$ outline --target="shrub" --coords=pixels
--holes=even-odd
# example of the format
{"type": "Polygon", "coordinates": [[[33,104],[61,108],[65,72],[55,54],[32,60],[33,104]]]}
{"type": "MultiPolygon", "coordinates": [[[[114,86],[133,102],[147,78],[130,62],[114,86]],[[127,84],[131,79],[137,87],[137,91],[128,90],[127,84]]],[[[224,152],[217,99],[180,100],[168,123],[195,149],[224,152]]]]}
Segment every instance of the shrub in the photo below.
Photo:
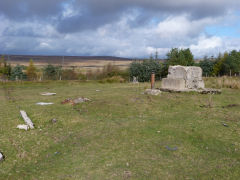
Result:
{"type": "Polygon", "coordinates": [[[34,60],[30,59],[29,64],[29,66],[28,66],[26,71],[27,77],[29,80],[33,80],[36,79],[37,75],[35,65],[34,67],[33,61],[34,60]]]}
{"type": "Polygon", "coordinates": [[[214,77],[204,78],[205,83],[207,87],[216,88],[227,88],[236,89],[240,89],[240,78],[238,77],[232,77],[225,76],[221,77],[214,77]]]}
{"type": "Polygon", "coordinates": [[[70,69],[65,69],[67,70],[62,70],[61,72],[62,80],[78,80],[78,75],[74,70],[70,69]]]}
{"type": "Polygon", "coordinates": [[[11,75],[11,71],[12,67],[11,69],[11,64],[7,63],[5,59],[4,60],[4,56],[2,56],[0,60],[0,77],[4,79],[9,79],[9,78],[11,75]]]}
{"type": "Polygon", "coordinates": [[[54,80],[58,79],[61,73],[61,67],[57,67],[50,64],[46,66],[43,70],[44,79],[50,80],[54,80]]]}
{"type": "Polygon", "coordinates": [[[130,78],[133,79],[133,77],[138,77],[138,81],[140,82],[144,82],[149,81],[151,76],[152,72],[154,72],[156,76],[156,79],[160,79],[161,73],[161,66],[159,62],[154,60],[144,60],[143,62],[139,62],[135,61],[136,62],[131,63],[129,70],[130,78]]]}
{"type": "Polygon", "coordinates": [[[114,77],[109,77],[99,81],[99,82],[104,83],[124,83],[125,81],[125,79],[120,76],[112,76],[114,77]]]}
{"type": "Polygon", "coordinates": [[[24,73],[23,72],[23,66],[18,65],[16,66],[12,69],[12,70],[10,79],[13,80],[19,79],[20,80],[26,80],[27,78],[26,74],[24,73]]]}
{"type": "Polygon", "coordinates": [[[204,60],[199,62],[199,66],[202,68],[203,72],[203,76],[211,76],[213,72],[214,62],[214,61],[206,57],[204,57],[204,60]]]}
{"type": "Polygon", "coordinates": [[[129,78],[129,71],[127,70],[120,70],[119,67],[113,65],[109,63],[109,64],[104,66],[102,70],[98,69],[95,71],[92,70],[88,70],[86,74],[86,78],[89,80],[98,80],[111,79],[109,78],[114,77],[118,76],[125,80],[126,82],[129,78]]]}

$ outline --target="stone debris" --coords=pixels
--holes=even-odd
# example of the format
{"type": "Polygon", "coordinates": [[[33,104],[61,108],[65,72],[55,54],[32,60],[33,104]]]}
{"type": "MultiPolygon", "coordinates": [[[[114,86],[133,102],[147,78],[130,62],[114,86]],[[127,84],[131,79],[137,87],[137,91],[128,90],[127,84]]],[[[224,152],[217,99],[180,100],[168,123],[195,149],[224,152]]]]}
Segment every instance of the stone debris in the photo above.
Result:
{"type": "Polygon", "coordinates": [[[3,153],[0,152],[0,162],[4,160],[5,159],[5,155],[4,157],[3,153]]]}
{"type": "Polygon", "coordinates": [[[132,175],[131,171],[124,171],[124,178],[130,178],[132,175]]]}
{"type": "Polygon", "coordinates": [[[170,148],[172,147],[166,146],[165,147],[166,149],[170,151],[175,151],[179,149],[176,147],[170,148]]]}
{"type": "Polygon", "coordinates": [[[100,90],[96,90],[96,92],[100,92],[100,90]]]}
{"type": "Polygon", "coordinates": [[[138,78],[137,77],[133,77],[133,79],[132,83],[134,84],[138,84],[139,82],[138,83],[138,78]]]}
{"type": "Polygon", "coordinates": [[[204,82],[202,78],[202,70],[200,67],[192,66],[182,66],[176,65],[178,66],[170,66],[168,70],[168,74],[167,78],[163,78],[162,80],[162,84],[160,89],[161,91],[170,92],[189,92],[194,91],[203,94],[220,94],[222,90],[214,89],[209,89],[205,88],[204,82]]]}
{"type": "Polygon", "coordinates": [[[221,94],[222,91],[219,89],[205,88],[204,89],[200,89],[196,91],[199,92],[201,94],[221,94]]]}
{"type": "Polygon", "coordinates": [[[20,109],[20,113],[26,124],[28,125],[30,129],[34,129],[34,125],[31,120],[27,115],[25,111],[21,110],[20,109]]]}
{"type": "Polygon", "coordinates": [[[57,121],[54,117],[51,121],[52,123],[56,123],[57,121]]]}
{"type": "Polygon", "coordinates": [[[61,104],[65,104],[73,102],[72,101],[72,99],[70,98],[69,98],[65,99],[65,100],[61,102],[61,104]]]}
{"type": "Polygon", "coordinates": [[[23,130],[27,130],[25,131],[29,130],[29,126],[25,124],[21,125],[18,125],[17,128],[23,130]]]}
{"type": "Polygon", "coordinates": [[[228,104],[230,105],[222,106],[222,108],[230,108],[240,106],[239,104],[228,104]]]}
{"type": "Polygon", "coordinates": [[[77,104],[89,101],[91,100],[87,98],[78,98],[73,100],[73,104],[77,104]]]}
{"type": "Polygon", "coordinates": [[[189,92],[197,92],[201,94],[221,94],[222,91],[219,89],[213,89],[209,88],[201,89],[173,89],[159,88],[161,91],[166,92],[174,93],[189,92]]]}
{"type": "Polygon", "coordinates": [[[47,96],[51,96],[56,95],[56,93],[52,93],[46,92],[47,93],[43,93],[40,95],[47,96]]]}
{"type": "Polygon", "coordinates": [[[158,89],[146,89],[144,93],[145,94],[152,95],[156,95],[154,96],[161,94],[161,91],[158,89]]]}
{"type": "Polygon", "coordinates": [[[228,125],[224,123],[222,123],[223,126],[228,127],[228,125]]]}
{"type": "Polygon", "coordinates": [[[74,105],[85,102],[91,101],[91,100],[87,98],[81,98],[83,97],[74,99],[68,98],[61,102],[61,104],[65,104],[69,103],[73,105],[74,105]]]}
{"type": "Polygon", "coordinates": [[[54,103],[41,102],[37,102],[39,103],[36,103],[36,105],[46,106],[47,105],[53,105],[54,103]]]}

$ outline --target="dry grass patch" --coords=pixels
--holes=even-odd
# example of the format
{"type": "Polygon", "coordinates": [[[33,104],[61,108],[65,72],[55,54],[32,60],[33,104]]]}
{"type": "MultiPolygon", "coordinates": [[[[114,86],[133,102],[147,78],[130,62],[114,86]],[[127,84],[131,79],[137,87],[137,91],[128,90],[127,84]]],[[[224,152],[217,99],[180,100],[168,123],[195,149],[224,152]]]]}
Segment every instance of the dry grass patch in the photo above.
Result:
{"type": "Polygon", "coordinates": [[[240,89],[240,77],[232,77],[225,76],[221,77],[212,77],[204,78],[204,80],[206,84],[206,86],[214,88],[227,88],[236,89],[240,89]]]}

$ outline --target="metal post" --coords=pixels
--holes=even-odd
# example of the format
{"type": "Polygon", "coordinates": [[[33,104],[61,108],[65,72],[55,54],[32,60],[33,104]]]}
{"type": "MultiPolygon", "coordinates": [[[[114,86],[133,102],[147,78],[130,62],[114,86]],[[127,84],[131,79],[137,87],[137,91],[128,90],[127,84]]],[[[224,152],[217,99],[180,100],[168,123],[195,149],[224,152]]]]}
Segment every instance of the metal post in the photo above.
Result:
{"type": "Polygon", "coordinates": [[[155,85],[155,74],[156,73],[152,72],[151,77],[151,89],[154,89],[155,85]]]}

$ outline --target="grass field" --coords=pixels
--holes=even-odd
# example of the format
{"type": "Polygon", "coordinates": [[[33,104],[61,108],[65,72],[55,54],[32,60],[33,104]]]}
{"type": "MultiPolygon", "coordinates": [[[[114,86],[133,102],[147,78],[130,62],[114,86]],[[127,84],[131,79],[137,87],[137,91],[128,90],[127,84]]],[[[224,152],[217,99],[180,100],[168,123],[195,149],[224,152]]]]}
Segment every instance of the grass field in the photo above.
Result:
{"type": "Polygon", "coordinates": [[[0,164],[0,179],[48,179],[154,179],[239,179],[240,175],[240,90],[230,89],[223,89],[222,95],[203,95],[195,93],[163,93],[158,96],[152,96],[141,94],[150,84],[103,84],[92,82],[64,82],[20,83],[13,83],[1,84],[0,89],[0,149],[6,156],[5,161],[0,164]],[[24,123],[19,113],[20,109],[25,110],[35,124],[36,129],[28,131],[18,130],[16,126],[24,123]],[[69,104],[60,104],[65,98],[87,97],[93,101],[73,106],[69,104]],[[56,104],[49,106],[38,106],[34,103],[41,102],[53,102],[56,104]],[[56,96],[46,97],[39,94],[43,92],[57,92],[56,96]],[[56,123],[50,121],[54,118],[58,119],[56,123]]]}
{"type": "MultiPolygon", "coordinates": [[[[52,64],[56,66],[63,66],[64,69],[70,69],[74,68],[76,70],[86,71],[87,70],[94,70],[101,69],[105,66],[109,64],[111,64],[118,67],[122,69],[127,69],[132,61],[128,60],[121,61],[119,60],[81,60],[83,61],[78,61],[74,62],[70,61],[68,62],[64,62],[64,64],[63,64],[60,62],[50,63],[52,62],[44,62],[34,61],[34,65],[39,69],[41,69],[48,65],[48,64],[52,64]]],[[[10,61],[10,62],[12,66],[21,65],[27,66],[29,65],[29,61],[20,61],[22,62],[16,61],[10,61]]]]}

